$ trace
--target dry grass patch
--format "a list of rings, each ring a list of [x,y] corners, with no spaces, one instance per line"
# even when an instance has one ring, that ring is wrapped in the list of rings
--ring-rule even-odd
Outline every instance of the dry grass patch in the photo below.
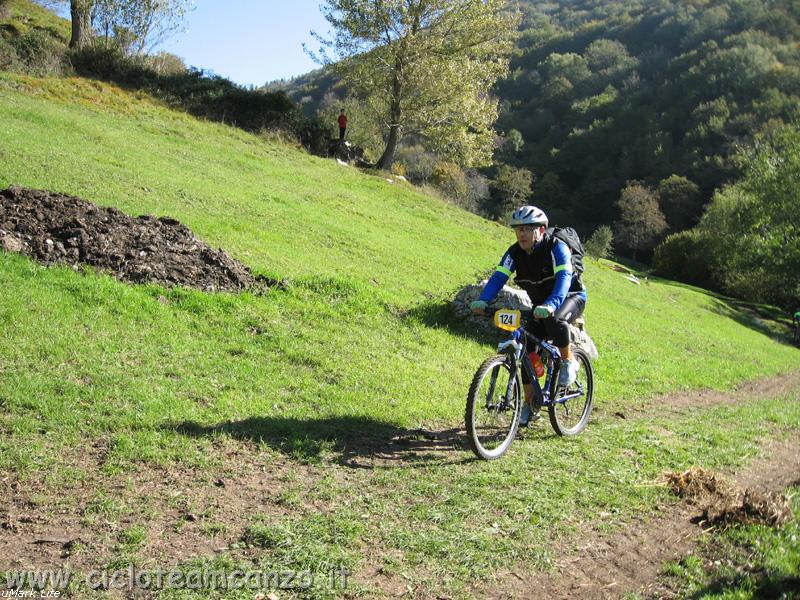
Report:
[[[664,482],[675,495],[688,500],[702,509],[702,514],[699,521],[711,525],[728,525],[733,523],[779,525],[786,523],[792,518],[791,499],[785,494],[748,488],[744,489],[737,487],[708,470],[697,467],[693,467],[683,472],[672,472],[665,475]]]

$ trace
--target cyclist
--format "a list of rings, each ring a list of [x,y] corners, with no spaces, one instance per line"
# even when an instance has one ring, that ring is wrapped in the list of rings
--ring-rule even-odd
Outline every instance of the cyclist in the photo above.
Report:
[[[800,307],[795,312],[793,318],[793,323],[794,333],[793,338],[795,342],[800,342]]]
[[[563,361],[557,384],[563,386],[570,386],[576,380],[579,364],[574,357],[570,344],[570,333],[568,324],[580,316],[584,311],[587,295],[579,275],[574,275],[570,250],[567,244],[547,233],[548,218],[542,210],[534,206],[525,205],[513,212],[510,223],[515,233],[517,242],[508,248],[495,272],[488,281],[481,294],[480,299],[470,303],[470,309],[477,314],[484,314],[489,302],[493,300],[512,274],[516,272],[515,281],[528,295],[534,306],[532,317],[526,326],[537,337],[549,339],[559,348]],[[539,418],[539,411],[532,408],[533,386],[524,369],[522,375],[526,402],[520,414],[520,425],[525,426],[531,421]]]

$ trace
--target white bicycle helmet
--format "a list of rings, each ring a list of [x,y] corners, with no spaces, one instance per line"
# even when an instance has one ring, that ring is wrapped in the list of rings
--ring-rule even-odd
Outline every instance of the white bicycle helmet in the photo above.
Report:
[[[548,219],[545,213],[540,209],[534,206],[526,205],[517,209],[512,215],[510,222],[510,226],[512,227],[524,225],[548,226]]]

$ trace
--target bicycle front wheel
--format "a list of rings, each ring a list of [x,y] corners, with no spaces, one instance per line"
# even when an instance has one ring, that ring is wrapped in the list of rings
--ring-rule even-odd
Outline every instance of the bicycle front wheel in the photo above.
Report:
[[[555,393],[554,403],[549,406],[549,416],[551,424],[556,433],[563,436],[570,436],[578,434],[584,429],[588,422],[593,400],[593,371],[589,357],[581,350],[577,349],[574,352],[575,359],[579,361],[579,368],[576,381],[565,389],[557,389],[554,382],[552,388]],[[553,381],[558,380],[556,374]]]
[[[465,416],[465,423],[471,448],[478,457],[488,460],[499,458],[508,450],[517,432],[519,415],[521,408],[521,390],[512,356],[499,354],[487,359],[476,371],[468,393]]]

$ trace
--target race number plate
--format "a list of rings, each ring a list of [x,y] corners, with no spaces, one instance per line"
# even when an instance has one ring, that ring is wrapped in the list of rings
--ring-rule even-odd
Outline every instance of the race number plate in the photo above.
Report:
[[[494,323],[498,328],[509,331],[514,331],[521,326],[521,314],[520,310],[502,309],[495,312],[494,319]]]

